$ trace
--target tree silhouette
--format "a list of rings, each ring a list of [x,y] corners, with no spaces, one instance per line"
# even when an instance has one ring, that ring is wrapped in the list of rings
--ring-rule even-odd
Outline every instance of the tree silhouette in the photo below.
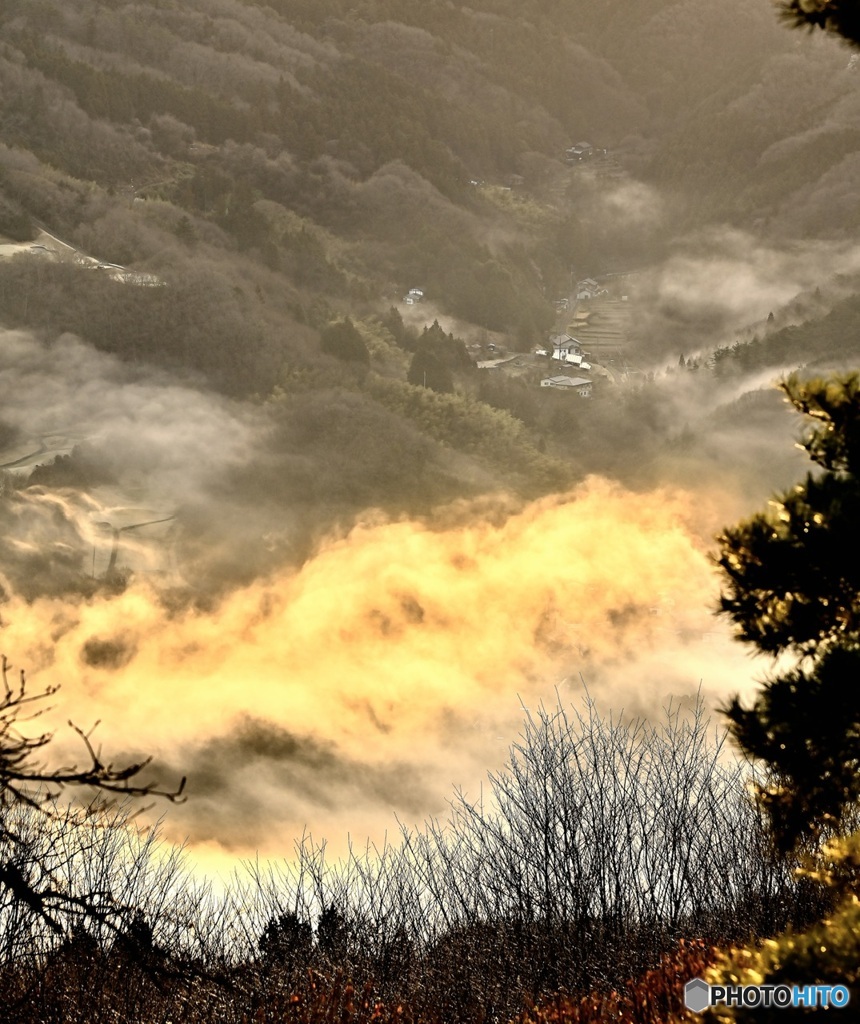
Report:
[[[446,333],[436,319],[432,325],[424,327],[417,347],[431,353],[452,372],[475,369],[475,363],[469,355],[464,342],[450,333]]]
[[[854,45],[860,47],[860,8],[855,0],[782,0],[777,5],[781,17],[794,27],[818,28],[841,36]]]
[[[797,664],[767,679],[752,708],[743,708],[736,697],[726,708],[731,730],[743,751],[765,762],[775,775],[760,791],[763,806],[769,815],[778,846],[786,852],[804,837],[819,838],[824,830],[837,828],[847,807],[860,796],[860,588],[860,549],[855,540],[860,516],[860,375],[854,373],[802,382],[794,375],[779,385],[793,406],[814,422],[800,443],[821,470],[770,502],[768,509],[721,533],[718,560],[725,584],[719,610],[735,622],[737,638],[770,655],[794,655]]]
[[[317,926],[317,944],[319,951],[327,956],[334,962],[343,958],[347,949],[350,931],[348,922],[344,914],[333,905],[327,905],[322,911]]]
[[[39,717],[46,709],[44,702],[58,691],[55,686],[34,694],[28,693],[24,671],[20,672],[17,682],[10,682],[10,665],[3,655],[0,664],[0,886],[56,934],[67,934],[68,928],[63,922],[71,920],[73,928],[89,917],[107,923],[121,923],[125,908],[117,905],[109,893],[87,889],[75,890],[30,852],[17,811],[25,810],[43,821],[47,829],[49,822],[56,819],[55,798],[68,786],[88,788],[104,801],[104,797],[162,796],[173,802],[181,801],[185,782],[184,777],[175,790],[163,790],[154,782],[140,784],[137,779],[151,761],[147,759],[121,766],[105,763],[92,741],[92,730],[86,732],[69,722],[82,742],[86,757],[86,763],[54,769],[41,761],[41,754],[54,738],[52,733],[26,735],[20,731],[21,724]],[[91,809],[95,812],[99,808],[98,798]]]
[[[451,371],[439,357],[428,349],[421,347],[414,355],[407,373],[407,381],[411,384],[428,388],[440,393],[454,393],[453,377]]]
[[[161,952],[155,944],[153,928],[143,911],[138,908],[131,913],[125,925],[117,936],[113,952],[126,956],[132,962],[152,965]]]
[[[261,955],[267,964],[273,966],[300,966],[309,959],[313,943],[312,925],[300,920],[296,912],[292,911],[270,919],[261,935],[258,943]]]

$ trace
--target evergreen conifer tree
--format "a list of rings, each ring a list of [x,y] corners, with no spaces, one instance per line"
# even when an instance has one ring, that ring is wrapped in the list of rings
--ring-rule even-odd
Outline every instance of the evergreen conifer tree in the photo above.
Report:
[[[744,752],[764,761],[774,774],[760,794],[779,846],[788,851],[804,836],[815,838],[838,827],[846,809],[860,797],[860,545],[856,542],[860,515],[860,374],[802,381],[794,375],[780,385],[791,404],[813,422],[800,443],[819,468],[787,492],[777,496],[764,511],[721,533],[718,561],[725,583],[719,609],[736,623],[737,638],[772,656],[794,655],[795,664],[769,677],[751,708],[743,708],[736,697],[726,710],[733,734]]]
[[[362,336],[349,317],[343,320],[329,324],[323,331],[321,337],[322,350],[328,354],[347,362],[354,362],[366,365],[370,364],[370,355]]]
[[[824,30],[841,36],[855,46],[860,47],[860,7],[855,0],[779,0],[777,6],[783,19],[796,27],[820,28]]]
[[[453,393],[454,385],[452,373],[442,360],[433,352],[422,346],[414,355],[407,374],[408,383],[418,386],[422,386],[441,393]]]

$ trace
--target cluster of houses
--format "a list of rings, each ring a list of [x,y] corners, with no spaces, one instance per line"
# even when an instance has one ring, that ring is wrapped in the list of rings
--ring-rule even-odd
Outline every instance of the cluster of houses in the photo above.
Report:
[[[403,303],[407,305],[414,305],[424,300],[424,291],[418,288],[412,288],[402,299]]]
[[[600,156],[604,157],[608,154],[606,149],[597,149],[587,142],[579,142],[565,150],[565,159],[570,164],[575,164],[587,161],[595,157]]]
[[[570,335],[565,334],[552,337],[548,346],[534,350],[534,357],[546,357],[552,354],[552,359],[566,367],[574,367],[579,371],[589,372],[592,368],[591,364],[584,359],[582,344]],[[518,375],[516,368],[528,365],[527,356],[507,355],[500,351],[493,342],[482,345],[471,344],[470,351],[479,353],[485,350],[492,357],[487,359],[477,358],[476,362],[478,370],[501,372],[503,366]],[[591,397],[593,385],[592,378],[579,375],[553,374],[540,380],[541,388],[553,388],[575,394],[584,398]]]
[[[552,359],[586,372],[592,369],[591,364],[584,359],[582,343],[567,333],[551,337],[548,348],[537,349],[535,355],[546,356],[552,354]],[[541,386],[570,390],[582,397],[590,397],[592,389],[592,380],[579,376],[573,377],[562,375],[556,375],[541,379]]]

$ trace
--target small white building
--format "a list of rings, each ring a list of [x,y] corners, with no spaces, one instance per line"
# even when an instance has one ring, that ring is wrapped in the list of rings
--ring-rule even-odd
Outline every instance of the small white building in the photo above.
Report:
[[[574,392],[581,397],[590,397],[592,390],[592,381],[588,379],[580,377],[572,377],[559,375],[542,379],[541,383],[541,387],[551,387]]]
[[[550,340],[552,347],[552,358],[563,362],[574,363],[578,360],[581,362],[583,347],[581,343],[570,335],[565,334],[552,337]]]
[[[587,142],[578,142],[566,150],[566,159],[570,162],[578,162],[590,158],[594,152],[593,146]]]
[[[607,295],[608,293],[607,289],[601,287],[598,281],[592,278],[587,278],[578,282],[576,286],[576,297],[577,301],[585,301]]]

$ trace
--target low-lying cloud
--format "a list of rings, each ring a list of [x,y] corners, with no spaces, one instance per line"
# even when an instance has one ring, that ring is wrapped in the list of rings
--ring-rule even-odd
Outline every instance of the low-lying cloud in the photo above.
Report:
[[[328,541],[304,566],[230,592],[214,610],[167,611],[144,583],[114,597],[96,596],[84,602],[10,599],[4,609],[4,646],[41,683],[62,683],[62,714],[86,722],[100,717],[105,748],[155,756],[165,783],[172,772],[189,775],[187,806],[171,808],[166,825],[171,837],[232,856],[285,853],[305,825],[336,840],[347,832],[378,835],[392,824],[394,811],[411,821],[442,810],[453,784],[475,785],[487,767],[499,764],[519,729],[520,701],[553,700],[554,687],[567,677],[573,695],[580,672],[598,697],[634,713],[657,714],[670,695],[690,695],[701,682],[711,696],[739,688],[750,675],[743,655],[710,616],[716,587],[707,556],[707,539],[724,512],[720,500],[667,491],[636,494],[594,478],[575,491],[447,530],[408,520],[356,527],[345,536]]]
[[[154,369],[128,366],[112,355],[102,353],[73,335],[63,335],[52,342],[42,341],[23,331],[3,331],[0,352],[0,417],[32,440],[73,435],[98,445],[111,471],[121,477],[124,486],[139,488],[150,501],[164,495],[175,501],[217,478],[227,468],[250,456],[255,431],[250,410],[192,385],[177,383]]]
[[[412,823],[443,812],[455,784],[473,792],[488,768],[500,766],[520,729],[524,704],[581,697],[581,678],[607,707],[656,716],[669,698],[690,696],[701,683],[711,703],[750,684],[753,666],[712,615],[718,587],[708,556],[714,532],[746,510],[744,498],[725,476],[699,475],[696,484],[635,490],[592,476],[570,492],[526,503],[505,494],[449,504],[423,516],[366,514],[338,532],[330,531],[299,559],[287,558],[295,506],[304,497],[282,482],[335,472],[324,461],[328,448],[301,447],[294,423],[278,432],[260,405],[244,405],[118,362],[67,336],[51,345],[16,331],[0,337],[0,395],[5,423],[19,432],[13,449],[47,436],[87,439],[94,463],[111,481],[87,490],[44,484],[17,490],[9,483],[2,504],[5,528],[2,648],[15,665],[29,669],[33,687],[61,684],[58,706],[44,723],[57,725],[56,754],[66,763],[81,753],[65,721],[102,722],[96,735],[115,762],[153,755],[151,770],[168,787],[187,773],[187,804],[169,807],[165,828],[207,867],[231,866],[241,856],[287,856],[306,826],[340,849],[347,834],[379,838],[400,819]],[[193,529],[205,539],[214,535],[243,562],[249,535],[270,555],[207,601],[183,598],[184,551],[174,532]],[[107,560],[119,547],[118,560],[136,569],[127,589],[102,586]],[[384,455],[379,473],[424,453],[427,439],[404,435],[405,450]],[[355,416],[390,416],[355,405]],[[317,460],[296,476],[295,460]]]
[[[688,353],[735,341],[739,327],[763,325],[771,312],[777,313],[800,294],[820,286],[841,296],[837,275],[856,275],[860,267],[860,247],[851,242],[838,243],[815,240],[781,244],[764,242],[744,230],[717,226],[684,238],[666,260],[637,276],[635,287],[641,316],[636,338],[653,355]]]

